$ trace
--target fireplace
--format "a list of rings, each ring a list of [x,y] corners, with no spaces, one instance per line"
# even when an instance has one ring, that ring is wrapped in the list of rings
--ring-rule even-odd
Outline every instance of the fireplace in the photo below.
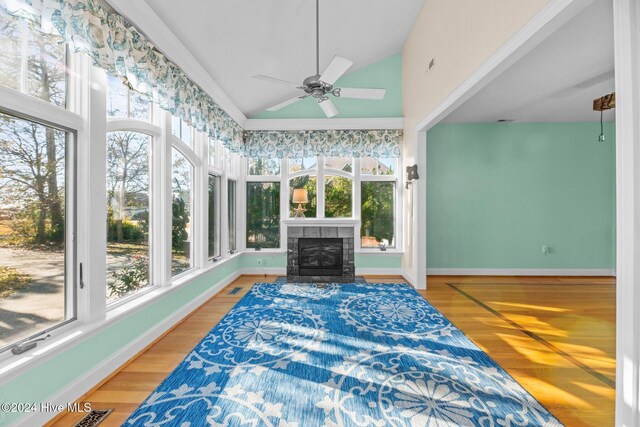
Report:
[[[355,281],[354,250],[354,226],[308,226],[295,224],[288,227],[287,248],[287,280],[291,282],[305,282],[326,283],[334,282],[349,283]]]
[[[343,263],[343,239],[339,238],[300,238],[298,241],[299,276],[341,276]]]

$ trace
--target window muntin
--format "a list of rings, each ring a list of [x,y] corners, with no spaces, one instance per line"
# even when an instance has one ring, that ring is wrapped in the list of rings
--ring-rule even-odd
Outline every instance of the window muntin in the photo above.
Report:
[[[361,247],[366,248],[377,248],[385,239],[387,247],[395,247],[395,201],[396,183],[392,181],[362,181],[361,186]]]
[[[396,166],[397,160],[393,158],[381,158],[365,157],[360,159],[360,170],[362,175],[368,175],[391,176],[395,175],[396,171]]]
[[[4,325],[0,330],[0,348],[5,348],[27,338],[57,327],[75,317],[75,288],[66,268],[68,255],[73,248],[67,238],[73,226],[67,213],[72,211],[73,194],[70,186],[73,181],[73,166],[68,160],[72,151],[73,135],[58,129],[6,114],[0,113],[0,218],[0,322]]]
[[[352,179],[340,176],[326,175],[325,178],[325,217],[330,218],[349,218],[353,216],[352,202],[353,198],[353,183]]]
[[[0,11],[0,85],[5,86],[64,108],[66,104],[67,77],[66,70],[66,47],[61,37],[39,31],[26,21],[7,16],[4,12]]]
[[[247,208],[246,225],[247,223],[246,244],[247,248],[280,248],[280,182],[247,182]]]
[[[175,148],[172,151],[172,234],[171,238],[172,244],[172,262],[171,269],[173,277],[189,269],[193,266],[192,258],[192,237],[191,233],[192,229],[192,188],[193,166],[186,157]]]
[[[258,176],[276,176],[280,175],[280,159],[247,159],[247,175]]]
[[[172,134],[190,147],[193,148],[192,142],[193,138],[193,128],[184,120],[174,116],[172,116]]]
[[[317,218],[317,177],[310,175],[303,175],[291,179],[289,182],[289,201],[290,205],[289,214],[292,218],[294,215],[294,210],[299,205],[291,202],[294,189],[299,189],[303,188],[307,190],[307,193],[309,202],[303,205],[305,210],[304,214],[306,218]]]
[[[150,185],[151,137],[137,132],[125,131],[118,131],[107,134],[107,173],[106,177],[107,197],[107,302],[111,303],[125,296],[130,295],[150,285],[149,237],[150,201]]]
[[[208,178],[208,255],[209,259],[216,259],[221,255],[220,244],[220,177],[209,173]]]
[[[236,220],[236,180],[228,180],[228,186],[227,190],[228,200],[228,229],[229,227],[228,236],[228,249],[231,254],[237,249],[236,236],[237,229]]]
[[[107,73],[107,116],[111,118],[124,118],[135,119],[145,121],[151,121],[151,116],[152,112],[151,103],[148,97],[132,90],[128,89],[120,79]]]

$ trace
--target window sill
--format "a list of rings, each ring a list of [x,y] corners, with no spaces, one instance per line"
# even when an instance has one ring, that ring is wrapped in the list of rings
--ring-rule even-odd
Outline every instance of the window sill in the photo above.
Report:
[[[387,249],[386,251],[382,251],[379,249],[374,248],[368,249],[362,248],[360,249],[355,251],[356,254],[361,255],[365,254],[368,255],[403,255],[405,251],[398,249]]]
[[[277,248],[265,248],[260,250],[250,249],[245,249],[242,253],[249,255],[271,254],[283,254],[287,253],[287,249]]]
[[[212,265],[207,265],[203,268],[186,273],[169,286],[157,286],[142,294],[110,309],[106,314],[105,318],[89,323],[81,323],[77,321],[70,324],[68,328],[60,328],[57,334],[26,353],[19,355],[12,355],[8,350],[0,362],[0,383],[5,383],[24,373],[30,369],[58,355],[81,341],[89,338],[106,329],[116,322],[136,313],[149,306],[165,295],[170,294],[195,280],[201,276],[239,257],[242,253],[237,253]]]

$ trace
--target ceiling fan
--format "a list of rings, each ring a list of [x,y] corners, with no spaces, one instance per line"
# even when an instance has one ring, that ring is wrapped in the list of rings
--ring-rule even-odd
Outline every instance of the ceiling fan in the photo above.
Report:
[[[331,62],[321,75],[319,71],[319,0],[316,0],[316,74],[308,77],[302,81],[302,85],[297,83],[262,75],[252,76],[255,78],[274,83],[292,86],[305,92],[304,93],[288,100],[268,108],[267,111],[277,111],[300,100],[311,96],[316,98],[325,115],[330,118],[338,114],[338,111],[328,95],[336,97],[377,100],[382,100],[385,95],[385,89],[359,88],[340,88],[334,87],[334,83],[350,68],[353,62],[344,58],[338,56],[334,56]]]

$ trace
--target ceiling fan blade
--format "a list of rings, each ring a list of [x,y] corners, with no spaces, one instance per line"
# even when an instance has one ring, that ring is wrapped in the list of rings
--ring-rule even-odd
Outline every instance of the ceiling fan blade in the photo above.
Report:
[[[369,99],[372,100],[382,100],[385,95],[385,89],[361,88],[340,88],[340,97],[343,98]]]
[[[328,119],[338,114],[338,111],[333,103],[330,99],[327,99],[319,103],[320,106]]]
[[[271,107],[267,108],[267,111],[276,111],[281,109],[298,101],[304,98],[306,98],[306,96],[297,96],[295,97],[278,104]]]
[[[278,84],[289,86],[298,87],[300,86],[300,83],[296,83],[272,77],[263,75],[254,75],[253,78],[273,83]]]
[[[320,80],[325,83],[332,85],[350,68],[353,62],[344,58],[335,55],[331,62],[325,70],[320,77]]]

